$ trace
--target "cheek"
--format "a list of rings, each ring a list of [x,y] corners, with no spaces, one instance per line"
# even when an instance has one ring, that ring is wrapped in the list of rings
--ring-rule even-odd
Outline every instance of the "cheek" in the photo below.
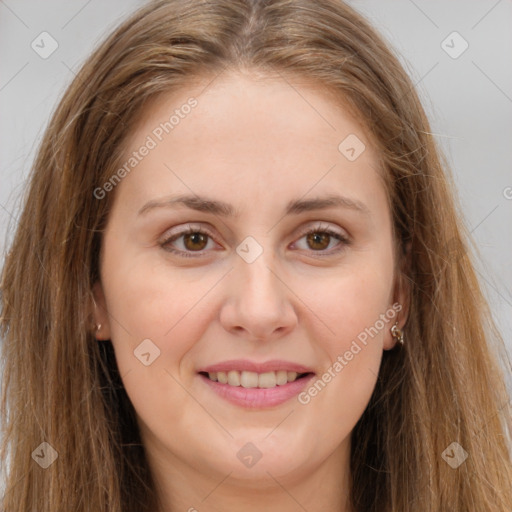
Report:
[[[390,303],[393,282],[392,267],[392,258],[383,257],[379,262],[351,267],[350,272],[341,272],[337,278],[330,280],[328,288],[317,283],[314,287],[310,288],[305,303],[314,304],[312,308],[321,322],[311,319],[314,324],[308,337],[316,341],[315,346],[318,360],[324,361],[323,373],[318,375],[300,398],[300,403],[321,415],[321,411],[329,410],[330,420],[319,427],[319,434],[326,425],[331,425],[334,430],[350,431],[362,414],[367,405],[375,386],[382,357],[384,340],[396,318],[396,313]]]
[[[110,318],[111,338],[115,349],[120,369],[126,371],[139,363],[134,357],[134,353],[144,340],[150,340],[157,347],[152,349],[159,354],[151,368],[177,368],[184,356],[201,336],[207,323],[205,310],[207,302],[206,298],[219,279],[218,273],[210,271],[201,273],[177,268],[172,269],[164,262],[155,263],[154,259],[143,255],[129,255],[129,250],[121,251],[112,245],[108,258],[104,262],[104,287]]]
[[[210,320],[206,318],[207,300],[203,300],[219,279],[218,275],[200,275],[176,269],[172,271],[162,263],[155,264],[152,260],[143,257],[120,259],[113,257],[105,261],[104,284],[110,317],[111,338],[123,384],[138,415],[156,431],[164,425],[172,425],[177,432],[190,430],[188,416],[182,413],[196,406],[186,390],[189,386],[191,364],[186,356],[202,336]],[[198,408],[197,415],[203,414]]]
[[[395,313],[390,303],[393,289],[393,264],[391,255],[382,252],[379,262],[361,258],[361,262],[342,269],[334,275],[320,280],[307,280],[302,289],[306,291],[301,294],[305,303],[310,306],[317,319],[315,325],[322,326],[323,344],[331,360],[350,349],[352,341],[359,340],[363,346],[366,340],[366,347],[375,346],[382,351],[382,340],[391,326]],[[321,327],[317,327],[317,337]]]

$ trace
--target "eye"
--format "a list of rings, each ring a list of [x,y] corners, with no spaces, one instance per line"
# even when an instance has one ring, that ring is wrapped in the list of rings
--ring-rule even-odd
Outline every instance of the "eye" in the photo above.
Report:
[[[191,253],[203,251],[207,247],[209,238],[213,238],[209,231],[202,228],[189,225],[186,229],[165,238],[159,245],[165,250],[185,257],[194,257],[201,256],[201,254],[191,254]],[[183,248],[176,249],[172,245],[176,240],[183,239],[180,244]]]
[[[167,251],[185,257],[199,257],[203,255],[205,250],[208,250],[208,242],[213,239],[213,235],[204,228],[190,225],[185,229],[170,235],[160,242],[160,246]],[[349,239],[343,234],[327,226],[317,225],[307,230],[298,241],[292,245],[296,245],[305,237],[308,247],[302,249],[306,250],[310,250],[320,256],[328,256],[341,251],[350,243]],[[334,249],[327,252],[326,250],[335,239],[339,242]],[[181,247],[176,248],[174,244],[181,239],[179,244]]]
[[[317,225],[307,230],[299,240],[306,239],[306,244],[319,256],[328,256],[341,251],[350,243],[349,239],[343,234],[328,227],[329,226],[322,227],[322,225]],[[339,242],[335,247],[335,249],[327,252],[327,254],[323,254],[335,239]],[[308,250],[307,246],[304,250]],[[297,241],[294,245],[298,244]]]

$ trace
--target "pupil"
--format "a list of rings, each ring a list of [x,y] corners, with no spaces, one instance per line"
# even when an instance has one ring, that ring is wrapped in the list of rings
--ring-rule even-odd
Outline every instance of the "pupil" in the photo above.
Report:
[[[197,244],[201,244],[201,240],[203,243],[205,240],[205,235],[204,235],[200,233],[193,233],[188,235],[187,236],[187,240],[191,241],[194,246]],[[204,247],[199,247],[200,250]],[[196,248],[197,250],[197,247],[193,247],[191,248]]]
[[[328,241],[329,235],[325,234],[314,233],[309,235],[309,241],[313,243],[313,244],[320,243],[321,243],[321,239],[319,242],[318,238],[323,239],[324,242],[327,242],[327,244],[323,243],[321,249],[322,249],[328,246]]]

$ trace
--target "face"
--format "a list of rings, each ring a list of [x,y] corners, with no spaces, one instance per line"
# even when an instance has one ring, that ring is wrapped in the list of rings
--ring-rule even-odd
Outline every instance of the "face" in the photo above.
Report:
[[[228,475],[243,480],[263,478],[269,473],[291,481],[327,464],[338,468],[347,461],[351,432],[367,405],[375,385],[383,352],[396,344],[389,331],[397,319],[401,292],[397,287],[390,212],[376,154],[361,124],[320,89],[276,79],[224,74],[205,87],[209,80],[157,99],[129,139],[124,177],[115,187],[115,199],[103,239],[100,282],[95,285],[97,323],[103,324],[97,338],[111,339],[124,385],[136,412],[144,444],[155,467],[174,468],[218,481]]]

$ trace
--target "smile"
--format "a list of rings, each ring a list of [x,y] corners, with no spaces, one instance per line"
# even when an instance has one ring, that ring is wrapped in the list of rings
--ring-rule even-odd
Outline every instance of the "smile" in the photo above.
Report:
[[[231,386],[247,388],[264,388],[262,389],[274,388],[277,386],[282,386],[295,381],[307,375],[307,373],[299,373],[292,371],[283,370],[260,373],[249,371],[242,371],[233,370],[226,372],[222,371],[216,372],[200,372],[212,381]]]
[[[315,373],[303,373],[279,371],[259,373],[248,371],[240,371],[233,370],[226,372],[199,372],[198,376],[205,385],[217,396],[233,405],[245,409],[266,409],[278,406],[296,397],[306,388],[314,377]],[[286,379],[285,384],[279,384]],[[244,387],[244,383],[249,387]]]

